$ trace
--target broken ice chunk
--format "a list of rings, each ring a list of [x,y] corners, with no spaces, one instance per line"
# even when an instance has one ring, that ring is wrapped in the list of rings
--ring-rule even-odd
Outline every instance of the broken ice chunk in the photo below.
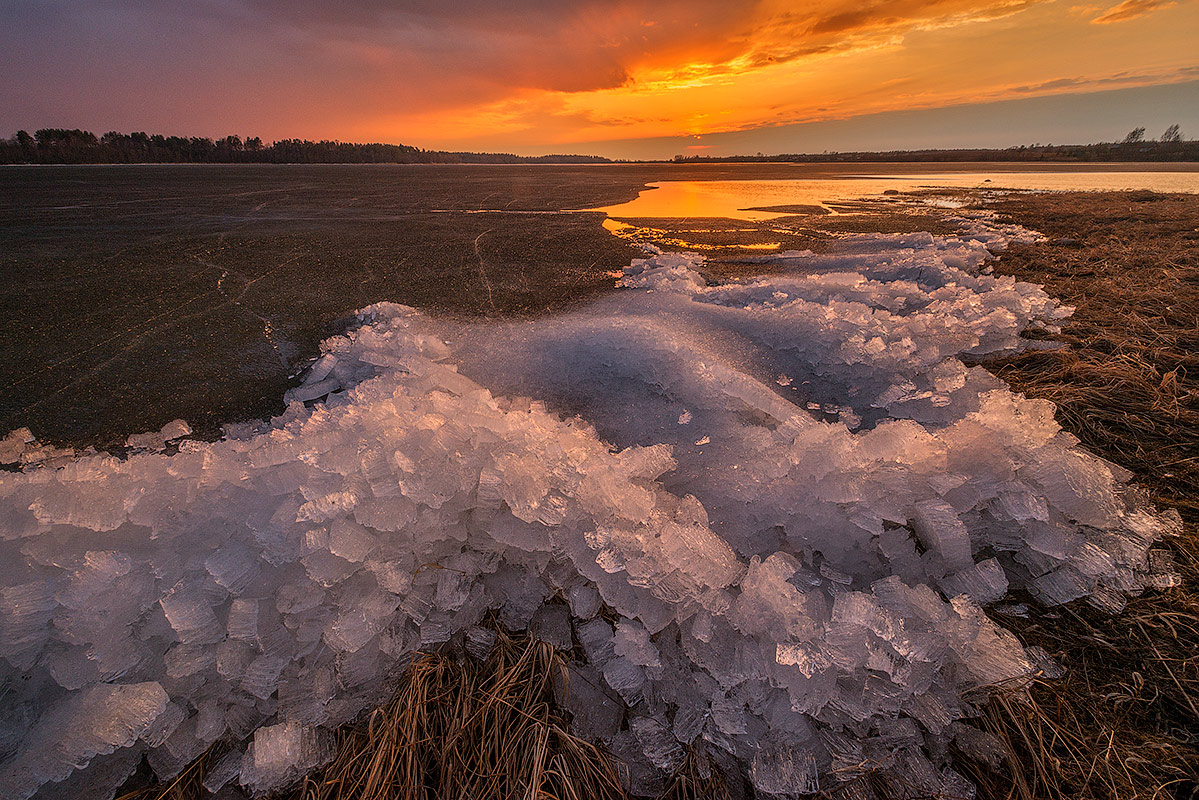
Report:
[[[0,464],[9,464],[18,462],[26,445],[36,440],[29,429],[23,427],[12,431],[0,441]]]
[[[602,668],[604,678],[608,685],[630,704],[634,703],[641,688],[645,685],[646,677],[644,669],[623,656],[617,656],[607,661]]]
[[[449,620],[442,618],[435,618],[431,617],[420,624],[420,643],[422,647],[439,644],[449,641],[453,634],[453,628]]]
[[[159,603],[168,621],[181,642],[197,644],[206,643],[214,643],[223,638],[224,633],[213,612],[210,601],[199,586],[180,581]]]
[[[229,638],[247,641],[254,641],[257,636],[258,613],[259,609],[257,600],[239,598],[232,601],[227,621],[226,627]]]
[[[724,734],[733,735],[748,733],[746,707],[742,701],[722,695],[719,695],[712,700],[710,713],[712,722],[716,728]]]
[[[1061,605],[1083,596],[1088,593],[1089,588],[1088,584],[1079,573],[1069,566],[1064,566],[1036,578],[1028,583],[1028,588],[1040,601],[1048,605]]]
[[[563,688],[565,696],[562,700],[572,715],[571,729],[574,734],[589,739],[609,739],[618,732],[625,712],[624,706],[619,697],[606,687],[597,671],[586,665],[572,664],[569,669],[566,684]]]
[[[82,565],[71,573],[69,587],[59,592],[58,601],[68,608],[80,608],[91,598],[98,593],[110,587],[118,578],[129,573],[133,563],[129,556],[122,553],[111,551],[88,551],[84,556]]]
[[[1081,574],[1089,578],[1096,578],[1100,576],[1114,574],[1116,570],[1114,560],[1110,554],[1093,542],[1084,542],[1076,548],[1069,558],[1069,563]]]
[[[126,440],[125,445],[132,450],[156,452],[162,451],[166,446],[166,442],[163,438],[160,433],[155,431],[146,433],[134,434],[130,435]]]
[[[52,581],[36,581],[0,589],[0,654],[19,668],[25,669],[30,667],[49,636],[47,628],[57,605]]]
[[[820,565],[819,570],[820,575],[834,583],[848,586],[852,584],[853,577],[847,573],[836,569],[826,562]]]
[[[241,680],[241,688],[249,694],[260,699],[265,699],[270,697],[276,689],[279,676],[289,662],[287,658],[275,656],[260,656],[253,661],[246,670]]]
[[[164,655],[164,665],[167,676],[178,679],[199,673],[215,665],[217,653],[213,648],[205,645],[193,645],[181,644],[172,648]]]
[[[175,731],[184,720],[188,718],[188,713],[176,703],[169,703],[162,713],[158,715],[155,719],[142,733],[140,737],[142,741],[150,747],[155,748],[163,744]]]
[[[319,399],[341,388],[341,382],[335,377],[330,377],[321,381],[310,384],[306,384],[289,390],[284,396],[285,402],[307,402]]]
[[[479,660],[485,660],[498,636],[494,630],[478,626],[473,626],[466,631],[464,646],[469,654]]]
[[[301,559],[308,575],[321,586],[331,587],[345,580],[358,570],[359,564],[355,562],[351,562],[325,551],[318,551]]]
[[[661,666],[658,650],[650,639],[650,634],[642,624],[635,620],[621,619],[617,625],[614,643],[614,651],[616,655],[625,657],[635,664],[645,667],[657,667]]]
[[[239,594],[254,580],[259,570],[259,564],[255,555],[248,547],[236,541],[229,541],[216,550],[205,562],[205,566],[217,584],[223,587],[233,594]]]
[[[189,424],[184,420],[178,418],[167,423],[160,429],[159,434],[165,441],[169,442],[189,435],[193,432]]]
[[[629,720],[629,727],[645,755],[658,769],[669,772],[678,767],[684,755],[684,750],[667,726],[655,718],[643,716],[637,716]]]
[[[531,622],[529,631],[532,636],[561,650],[568,650],[572,645],[571,631],[568,608],[560,603],[546,603],[535,613]]]
[[[576,632],[587,656],[589,663],[598,667],[607,662],[614,654],[613,627],[603,619],[595,619],[576,626]]]
[[[81,485],[56,487],[52,485],[49,490],[38,494],[37,499],[28,505],[29,509],[40,522],[51,524],[62,524],[99,531],[110,531],[118,528],[128,520],[128,510],[126,506],[124,493],[107,489],[105,483],[100,481],[90,481]]]
[[[328,738],[315,729],[303,726],[296,721],[288,721],[274,726],[259,728],[242,761],[240,777],[241,783],[252,788],[257,792],[280,786],[303,772],[325,762],[330,752]]]
[[[592,618],[599,610],[602,602],[598,591],[592,584],[579,584],[571,588],[569,592],[570,613],[578,619],[585,620]]]
[[[1121,511],[1113,486],[1113,475],[1103,462],[1079,450],[1062,450],[1051,456],[1025,467],[1020,471],[1040,486],[1050,504],[1064,514],[1080,523],[1100,528],[1110,527],[1120,519]]]
[[[350,510],[356,505],[358,498],[354,492],[338,491],[312,497],[299,508],[296,517],[297,522],[310,521],[320,523],[340,516],[345,512]]]
[[[750,777],[757,791],[770,795],[791,796],[807,795],[819,791],[820,785],[815,756],[807,746],[786,741],[780,737],[772,737],[765,740],[754,754],[750,768]]]
[[[946,572],[952,574],[973,566],[970,537],[965,525],[961,521],[953,507],[943,501],[934,499],[920,502],[914,506],[912,525],[915,532],[925,547],[937,554],[942,560]]]
[[[1147,555],[1149,578],[1149,585],[1156,589],[1167,589],[1182,585],[1182,579],[1171,551],[1159,549],[1149,550]]]
[[[1007,593],[1008,584],[1005,572],[996,559],[991,558],[978,563],[966,569],[946,577],[939,582],[940,587],[945,594],[950,597],[961,594],[967,595],[981,605],[986,605],[1000,600]]]
[[[315,362],[314,362],[304,380],[304,385],[309,385],[321,382],[332,373],[337,364],[337,359],[332,353],[327,353]]]
[[[240,749],[234,749],[219,758],[215,764],[211,766],[205,774],[202,784],[205,790],[214,794],[223,788],[240,773],[243,754]]]
[[[472,589],[471,583],[467,576],[455,570],[443,569],[438,571],[433,604],[438,609],[448,611],[458,611],[468,599]]]
[[[329,549],[332,554],[353,563],[362,562],[375,549],[377,544],[375,539],[363,526],[342,518],[333,520],[329,528]]]

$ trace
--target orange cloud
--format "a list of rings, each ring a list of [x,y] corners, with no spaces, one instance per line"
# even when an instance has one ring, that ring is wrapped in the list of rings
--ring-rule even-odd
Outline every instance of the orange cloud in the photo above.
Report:
[[[1103,25],[1126,21],[1142,17],[1161,9],[1173,7],[1178,4],[1176,0],[1125,0],[1091,20],[1092,24]]]

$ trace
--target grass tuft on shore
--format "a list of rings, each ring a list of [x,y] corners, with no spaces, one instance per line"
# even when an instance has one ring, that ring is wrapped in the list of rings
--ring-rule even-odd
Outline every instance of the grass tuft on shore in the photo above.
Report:
[[[1035,681],[1026,701],[998,693],[988,706],[984,722],[1009,748],[1009,768],[1003,776],[975,775],[986,798],[1098,800],[1160,800],[1199,797],[1199,197],[1127,191],[1120,193],[1023,194],[985,205],[1009,220],[1046,234],[1047,243],[1012,246],[996,263],[996,272],[1043,285],[1048,293],[1077,308],[1058,338],[1069,346],[990,361],[984,365],[1024,395],[1056,402],[1058,421],[1088,449],[1133,472],[1135,486],[1161,510],[1175,509],[1184,520],[1183,534],[1163,543],[1176,562],[1183,584],[1133,600],[1115,617],[1077,602],[1064,608],[1035,612],[1029,619],[1003,618],[1002,623],[1029,645],[1043,646],[1066,670],[1062,679]]]
[[[617,773],[608,758],[591,744],[570,734],[568,723],[554,701],[554,684],[566,678],[566,661],[551,646],[525,636],[511,636],[501,631],[487,659],[481,663],[445,653],[426,653],[410,665],[393,700],[358,725],[344,727],[338,734],[337,755],[330,765],[305,780],[286,800],[428,800],[432,798],[527,798],[531,800],[614,800],[625,797]]]

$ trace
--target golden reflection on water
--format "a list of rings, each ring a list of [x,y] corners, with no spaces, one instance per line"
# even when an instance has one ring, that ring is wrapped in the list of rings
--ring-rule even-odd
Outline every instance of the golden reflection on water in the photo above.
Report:
[[[1199,175],[1195,172],[1001,172],[997,171],[878,176],[853,176],[837,179],[666,181],[649,184],[632,202],[591,210],[608,214],[602,226],[614,235],[635,244],[708,253],[717,258],[727,258],[746,251],[771,252],[796,245],[795,240],[816,230],[818,239],[839,235],[826,231],[815,217],[878,214],[881,208],[900,215],[914,207],[912,198],[882,197],[932,187],[984,190],[988,194],[1003,194],[1006,189],[1069,190],[1142,189],[1199,192]],[[924,197],[929,206],[959,207],[963,199],[956,196]],[[882,205],[869,199],[893,201]]]
[[[604,228],[617,237],[638,243],[651,242],[660,247],[680,248],[693,251],[748,250],[774,251],[781,247],[781,242],[769,242],[726,244],[703,243],[690,241],[671,234],[669,230],[647,226],[640,226],[607,217],[602,224]],[[757,228],[751,229],[728,229],[692,230],[691,233],[738,233],[757,232]]]
[[[864,190],[859,181],[797,180],[729,181],[666,181],[649,184],[632,202],[592,210],[602,211],[614,218],[721,218],[760,222],[798,213],[836,213],[835,207],[828,205],[838,199],[881,192],[896,185],[891,179],[875,179]],[[855,185],[850,194],[846,192],[848,182]]]
[[[1199,192],[1199,172],[1118,172],[1086,171],[1058,172],[1009,172],[995,171],[877,176],[849,176],[839,179],[802,179],[746,181],[666,181],[651,183],[632,202],[590,210],[606,212],[612,218],[724,218],[760,222],[798,213],[844,213],[843,201],[883,194],[887,189],[902,192],[932,186],[984,189],[1095,190],[1145,189],[1170,192]]]

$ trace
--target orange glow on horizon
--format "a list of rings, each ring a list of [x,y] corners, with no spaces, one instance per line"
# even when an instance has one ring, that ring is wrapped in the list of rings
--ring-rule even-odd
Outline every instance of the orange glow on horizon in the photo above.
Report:
[[[996,4],[967,0],[905,1],[886,5],[886,14],[868,7],[845,9],[821,0],[798,12],[795,4],[774,0],[760,4],[718,43],[701,39],[659,49],[631,50],[621,65],[626,79],[614,85],[570,91],[526,87],[512,89],[497,99],[416,113],[387,115],[364,122],[354,133],[358,138],[380,138],[454,149],[501,149],[533,144],[560,150],[581,143],[657,137],[693,137],[796,123],[842,119],[874,113],[1189,81],[1199,77],[1199,60],[1191,53],[1199,20],[1196,4],[1153,0],[1127,0],[1116,5],[1080,8],[1066,3],[1019,0]],[[618,26],[605,25],[604,32],[615,41],[620,28],[658,29],[664,21],[645,18],[633,26],[624,18]]]
[[[1180,123],[1187,135],[1199,135],[1199,58],[1195,54],[1199,0],[602,0],[433,3],[426,0],[252,1],[167,4],[149,14],[138,2],[8,3],[0,36],[7,58],[0,105],[0,136],[46,126],[193,135],[380,141],[432,149],[540,153],[591,153],[633,158],[669,157],[690,145],[795,152],[848,147],[848,140],[876,150],[895,142],[988,142],[997,147],[1067,134],[1122,136],[1133,126]],[[994,101],[1049,97],[1040,101],[996,107]],[[954,132],[939,127],[948,120],[964,121]]]

